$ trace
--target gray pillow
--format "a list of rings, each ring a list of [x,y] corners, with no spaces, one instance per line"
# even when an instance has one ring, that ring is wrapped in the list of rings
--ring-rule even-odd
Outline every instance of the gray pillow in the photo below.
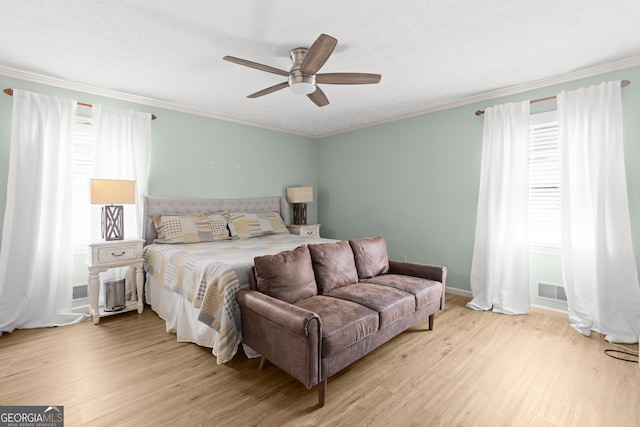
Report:
[[[306,246],[301,246],[293,250],[284,251],[274,255],[259,256],[254,258],[254,264],[256,279],[256,286],[259,291],[271,296],[289,303],[293,303],[306,298],[317,295],[317,288],[309,250]]]
[[[366,279],[387,273],[389,269],[389,262],[386,241],[380,236],[375,238],[363,238],[351,240],[349,242],[353,252],[359,280]]]
[[[313,244],[307,245],[310,252],[319,292],[324,295],[336,288],[359,282],[353,252],[347,240],[334,243]]]

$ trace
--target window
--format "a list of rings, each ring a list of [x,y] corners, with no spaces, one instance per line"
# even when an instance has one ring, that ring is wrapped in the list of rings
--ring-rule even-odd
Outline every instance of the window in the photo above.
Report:
[[[92,128],[91,119],[78,116],[76,123],[73,152],[73,245],[76,253],[85,251],[90,240],[89,234],[91,218],[90,189],[90,180],[93,172],[94,152],[94,138]]]
[[[532,115],[530,120],[529,141],[529,184],[528,191],[529,209],[529,247],[558,249],[561,247],[560,216],[560,153],[557,114],[554,112]]]

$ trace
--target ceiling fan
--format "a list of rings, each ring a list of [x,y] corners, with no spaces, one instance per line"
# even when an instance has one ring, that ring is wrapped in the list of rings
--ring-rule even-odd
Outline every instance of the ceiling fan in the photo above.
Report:
[[[288,77],[288,81],[264,89],[247,96],[249,98],[255,98],[275,92],[289,86],[293,92],[307,95],[317,106],[321,107],[329,104],[329,100],[317,84],[377,84],[381,78],[381,74],[357,73],[330,73],[316,74],[329,58],[337,44],[337,39],[322,33],[309,48],[295,48],[290,51],[292,66],[288,72],[284,70],[231,56],[224,56],[224,60],[260,70]]]

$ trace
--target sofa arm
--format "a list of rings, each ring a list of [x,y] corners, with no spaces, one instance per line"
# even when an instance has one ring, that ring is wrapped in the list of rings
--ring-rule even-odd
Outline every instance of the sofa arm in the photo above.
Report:
[[[309,332],[309,322],[314,319],[320,320],[317,314],[303,308],[295,306],[286,302],[257,291],[246,289],[240,289],[236,295],[236,300],[240,306],[252,311],[257,315],[275,324],[284,329],[301,336],[308,336]]]
[[[235,296],[239,305],[242,319],[242,341],[272,363],[301,382],[308,388],[318,384],[321,379],[321,363],[322,331],[320,318],[316,313],[250,289],[240,289]]]
[[[425,279],[432,280],[440,282],[444,285],[446,285],[447,268],[443,266],[410,263],[391,260],[389,262],[389,274],[398,274],[424,278]]]
[[[445,307],[445,294],[446,284],[447,268],[443,266],[439,266],[423,264],[410,263],[391,260],[389,262],[389,274],[398,274],[412,276],[440,282],[443,287],[440,302],[440,308],[442,311]]]

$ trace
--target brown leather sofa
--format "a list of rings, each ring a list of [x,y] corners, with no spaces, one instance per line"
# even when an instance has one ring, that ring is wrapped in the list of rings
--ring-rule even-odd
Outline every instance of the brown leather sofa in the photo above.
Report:
[[[319,405],[324,406],[327,379],[344,368],[418,322],[428,318],[429,331],[433,329],[435,313],[444,308],[444,290],[447,271],[445,267],[389,261],[385,239],[379,237],[320,244],[310,244],[273,255],[256,257],[250,272],[250,288],[238,291],[236,298],[241,310],[243,341],[262,355],[260,370],[268,360],[310,388],[318,384]]]

